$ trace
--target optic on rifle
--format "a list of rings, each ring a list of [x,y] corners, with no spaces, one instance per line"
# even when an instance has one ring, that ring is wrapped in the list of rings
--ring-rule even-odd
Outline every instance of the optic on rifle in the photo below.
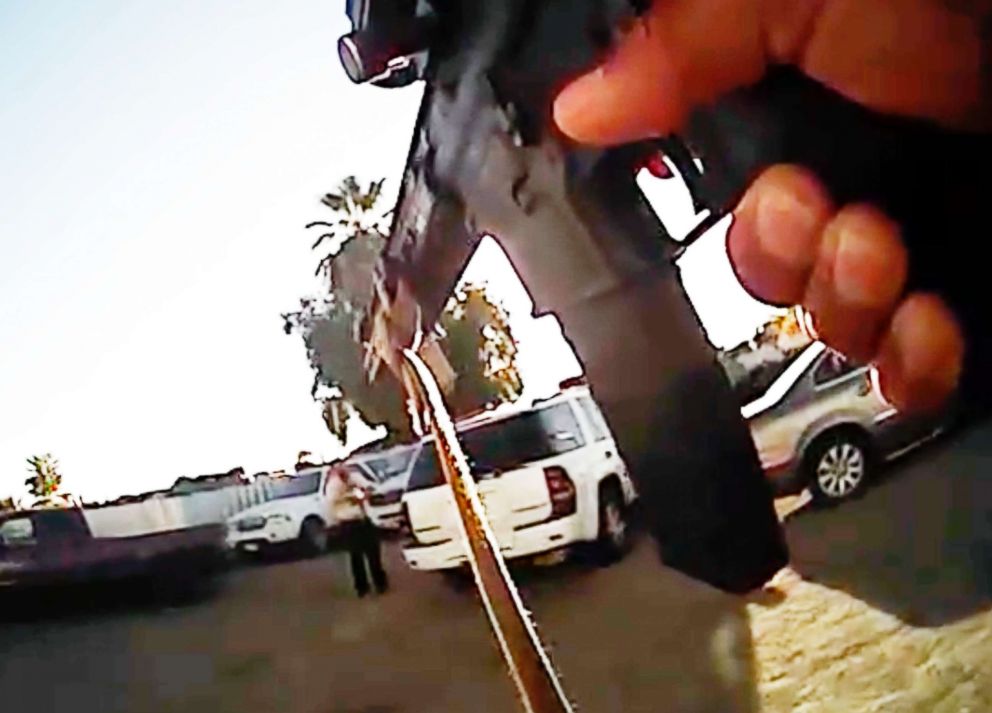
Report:
[[[415,57],[430,47],[436,25],[436,16],[431,12],[419,12],[417,2],[387,2],[368,0],[348,3],[347,10],[354,30],[338,39],[339,58],[348,77],[355,83],[370,82],[379,86],[393,87],[408,84],[419,78],[419,67]]]

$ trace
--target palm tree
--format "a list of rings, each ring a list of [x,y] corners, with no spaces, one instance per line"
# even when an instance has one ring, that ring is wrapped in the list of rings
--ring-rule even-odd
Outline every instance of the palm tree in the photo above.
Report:
[[[369,287],[368,277],[385,243],[388,229],[387,220],[392,210],[381,211],[379,203],[385,178],[370,182],[364,191],[354,176],[347,176],[339,185],[336,191],[326,194],[320,201],[333,211],[336,219],[332,221],[315,221],[308,224],[306,229],[319,228],[324,230],[312,245],[312,250],[318,250],[326,241],[330,248],[317,265],[315,275],[325,274],[336,292],[358,299],[364,298]],[[342,250],[349,243],[347,252]]]
[[[369,306],[373,293],[373,277],[376,264],[386,244],[389,212],[379,209],[384,179],[369,183],[365,190],[352,175],[342,180],[336,191],[326,194],[321,202],[335,213],[332,220],[312,222],[306,226],[323,230],[312,246],[315,251],[327,246],[315,273],[327,276],[329,291],[324,297],[301,299],[301,310],[283,315],[285,333],[302,335],[316,377],[311,394],[322,406],[322,415],[329,430],[343,443],[348,440],[348,425],[356,415],[368,423],[386,426],[388,438],[400,441],[414,437],[405,398],[398,384],[386,379],[367,380],[364,365],[366,345],[360,343],[355,325]],[[482,286],[463,286],[447,306],[441,321],[446,337],[437,353],[457,371],[451,403],[455,412],[473,410],[480,405],[518,398],[522,387],[516,367],[516,346],[503,309],[490,302]]]
[[[50,506],[59,504],[68,500],[68,496],[60,492],[63,477],[59,471],[59,462],[49,453],[38,455],[27,458],[28,470],[31,474],[25,481],[30,493],[36,500],[35,505]]]

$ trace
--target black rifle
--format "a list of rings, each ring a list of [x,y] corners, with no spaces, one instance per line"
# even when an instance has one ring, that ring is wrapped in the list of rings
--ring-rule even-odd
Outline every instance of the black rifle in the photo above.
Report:
[[[962,310],[974,299],[961,280],[944,279],[957,273],[936,235],[963,220],[954,210],[977,213],[988,181],[963,182],[968,166],[982,168],[989,153],[986,138],[941,131],[929,124],[870,113],[788,68],[773,69],[761,83],[729,95],[692,117],[680,135],[603,150],[573,145],[556,130],[550,117],[553,95],[568,79],[593,66],[614,41],[617,28],[633,20],[650,3],[621,0],[377,0],[347,3],[354,30],[338,42],[342,61],[351,79],[387,87],[426,81],[391,234],[376,273],[377,295],[364,323],[364,339],[384,332],[395,346],[406,344],[419,324],[433,325],[481,235],[495,235],[532,293],[537,312],[555,313],[580,359],[642,495],[644,515],[667,564],[722,589],[740,593],[759,586],[788,561],[788,553],[766,481],[737,402],[683,290],[674,261],[684,247],[732,209],[760,169],[779,162],[802,163],[821,175],[839,202],[871,200],[904,225],[915,266],[914,286],[939,287],[952,304]],[[667,233],[635,184],[636,170],[659,152],[668,157],[690,188],[697,209],[711,212],[703,225],[680,243]],[[973,342],[985,317],[965,313],[965,323]]]

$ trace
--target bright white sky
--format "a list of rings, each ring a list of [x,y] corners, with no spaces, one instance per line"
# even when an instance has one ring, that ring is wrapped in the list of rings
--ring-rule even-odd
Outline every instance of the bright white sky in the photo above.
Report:
[[[309,393],[312,378],[300,339],[283,335],[280,315],[317,286],[305,222],[327,216],[317,199],[350,172],[365,180],[387,175],[388,200],[395,196],[421,89],[385,90],[351,85],[338,65],[334,41],[347,29],[342,3],[329,0],[141,3],[8,0],[0,4],[0,190],[0,331],[0,495],[21,493],[27,455],[52,451],[61,462],[66,490],[94,500],[168,486],[179,476],[222,471],[241,465],[251,472],[291,466],[299,449],[332,458],[343,450],[326,431]],[[528,391],[539,395],[579,369],[552,318],[529,320],[530,302],[497,247],[469,268],[508,308],[521,344],[521,365]],[[730,346],[750,336],[769,311],[748,298],[732,278],[720,234],[700,242],[683,261],[686,282],[715,345]],[[675,186],[651,196],[684,223],[686,196]]]

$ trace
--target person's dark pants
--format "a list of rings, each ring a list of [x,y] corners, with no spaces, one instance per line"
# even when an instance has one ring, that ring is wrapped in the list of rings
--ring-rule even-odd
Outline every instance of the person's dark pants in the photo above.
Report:
[[[367,518],[349,523],[345,526],[343,535],[348,550],[354,585],[359,596],[363,596],[369,592],[369,574],[378,593],[384,593],[388,587],[388,579],[381,560],[381,548],[379,532]],[[366,569],[366,562],[368,566],[368,573]]]

